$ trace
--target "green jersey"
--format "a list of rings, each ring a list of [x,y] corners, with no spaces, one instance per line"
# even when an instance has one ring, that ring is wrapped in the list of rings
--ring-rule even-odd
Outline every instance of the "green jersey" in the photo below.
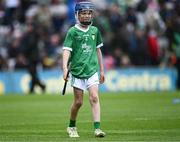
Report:
[[[89,26],[87,30],[86,31],[82,29],[77,25],[71,27],[68,32],[65,39],[63,49],[70,50],[71,52],[70,62],[71,62],[70,66],[70,70],[72,75],[78,78],[87,78],[91,77],[94,73],[98,71],[99,68],[98,63],[98,58],[96,48],[101,48],[99,47],[103,46],[101,34],[97,28],[93,26]]]

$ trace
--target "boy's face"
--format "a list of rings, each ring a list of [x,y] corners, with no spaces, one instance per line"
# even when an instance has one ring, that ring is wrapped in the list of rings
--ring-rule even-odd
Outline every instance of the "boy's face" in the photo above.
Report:
[[[91,24],[93,17],[93,11],[91,10],[82,10],[84,11],[80,11],[78,14],[78,19],[80,22],[88,25],[89,24]]]

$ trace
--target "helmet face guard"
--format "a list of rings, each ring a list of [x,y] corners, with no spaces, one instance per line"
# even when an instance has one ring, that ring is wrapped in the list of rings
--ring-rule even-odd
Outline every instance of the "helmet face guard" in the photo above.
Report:
[[[92,24],[93,18],[92,18],[88,21],[79,21],[79,17],[78,16],[80,12],[85,11],[90,11],[94,12],[95,8],[95,6],[90,2],[80,2],[76,4],[75,9],[75,13],[77,21],[82,25],[86,25],[84,26],[91,25]]]

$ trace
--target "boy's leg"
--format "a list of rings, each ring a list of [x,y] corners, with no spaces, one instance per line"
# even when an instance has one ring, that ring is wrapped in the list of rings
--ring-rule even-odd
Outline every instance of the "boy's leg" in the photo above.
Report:
[[[68,126],[67,131],[69,135],[69,137],[79,137],[78,132],[77,134],[76,121],[77,115],[79,110],[83,103],[83,90],[79,89],[74,87],[73,90],[74,88],[74,100],[72,105],[71,108],[70,120],[69,127]]]
[[[104,137],[105,135],[105,134],[100,128],[100,105],[98,93],[98,85],[96,84],[88,88],[89,92],[89,98],[92,109],[93,118],[94,122],[95,134],[96,137]]]
[[[78,112],[83,103],[83,90],[73,87],[74,93],[74,100],[72,105],[71,108],[70,120],[71,120],[75,121],[77,117]]]
[[[93,118],[94,122],[100,122],[100,106],[98,92],[98,85],[92,85],[92,86],[88,88],[89,92],[89,99],[92,109]]]

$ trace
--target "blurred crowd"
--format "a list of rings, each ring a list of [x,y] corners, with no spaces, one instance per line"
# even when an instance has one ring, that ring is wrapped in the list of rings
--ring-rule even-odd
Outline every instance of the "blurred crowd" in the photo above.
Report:
[[[94,25],[98,27],[102,33],[104,44],[102,51],[104,55],[104,65],[107,70],[119,67],[146,66],[155,66],[162,67],[171,66],[179,68],[180,48],[180,0],[91,0],[96,6],[97,10],[95,14]],[[75,0],[0,0],[0,70],[2,71],[22,69],[26,69],[29,62],[37,62],[42,69],[48,69],[60,67],[62,61],[61,57],[63,42],[64,38],[69,27],[75,24],[74,9]]]

